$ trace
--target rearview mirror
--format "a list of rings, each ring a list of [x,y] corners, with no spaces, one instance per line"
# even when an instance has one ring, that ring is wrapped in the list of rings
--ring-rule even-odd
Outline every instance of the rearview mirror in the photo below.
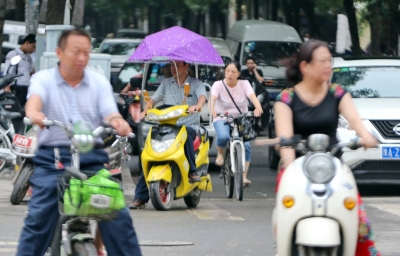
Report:
[[[14,66],[18,64],[21,60],[21,57],[19,55],[15,55],[17,56],[12,57],[10,63],[13,67]]]

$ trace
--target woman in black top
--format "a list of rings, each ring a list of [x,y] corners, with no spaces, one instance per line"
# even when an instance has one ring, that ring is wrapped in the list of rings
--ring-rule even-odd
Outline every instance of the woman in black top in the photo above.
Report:
[[[327,44],[321,41],[314,40],[310,40],[305,42],[301,45],[300,49],[288,63],[287,74],[287,78],[295,84],[294,88],[284,90],[277,98],[274,108],[276,133],[277,137],[284,137],[289,138],[296,134],[300,134],[306,140],[310,134],[321,133],[330,136],[330,146],[338,143],[336,136],[336,131],[338,124],[339,112],[343,115],[349,123],[352,128],[361,138],[365,148],[373,147],[377,145],[377,141],[373,135],[365,128],[352,101],[351,95],[347,93],[338,85],[328,83],[332,73],[332,57]],[[356,255],[380,255],[375,247],[374,242],[371,238],[372,231],[359,197],[359,203],[360,229]],[[284,168],[295,160],[295,150],[291,148],[281,148],[280,152],[282,167],[281,174]]]

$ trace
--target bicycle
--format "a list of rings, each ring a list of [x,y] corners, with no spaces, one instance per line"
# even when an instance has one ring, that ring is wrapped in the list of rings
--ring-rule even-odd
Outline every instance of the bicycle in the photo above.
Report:
[[[57,180],[58,202],[60,215],[51,246],[45,254],[47,256],[80,255],[97,256],[97,252],[94,244],[97,221],[111,221],[125,205],[121,183],[109,174],[103,176],[104,172],[101,171],[97,172],[80,171],[80,151],[90,151],[93,147],[95,143],[95,138],[105,131],[110,131],[110,127],[99,126],[93,132],[89,125],[83,123],[78,127],[65,125],[61,122],[54,120],[42,120],[44,126],[57,126],[63,129],[71,141],[71,166],[64,168],[66,173],[59,176]],[[31,120],[24,117],[24,123],[30,126]],[[101,182],[94,182],[91,178],[95,177],[104,180]],[[59,156],[59,151],[55,148],[56,163]],[[62,164],[58,161],[59,168],[63,168]],[[127,137],[134,137],[133,132]],[[105,186],[104,178],[108,182]],[[112,130],[115,135],[116,130]]]
[[[237,200],[242,201],[243,197],[243,190],[244,186],[243,179],[243,175],[246,171],[245,166],[245,149],[243,139],[240,135],[238,130],[237,119],[242,116],[245,115],[249,117],[253,116],[253,112],[248,112],[248,113],[234,117],[225,113],[217,113],[218,117],[226,118],[226,125],[230,125],[230,139],[223,151],[224,164],[221,168],[221,173],[220,178],[224,179],[225,190],[227,198],[232,198],[234,190],[236,195]]]

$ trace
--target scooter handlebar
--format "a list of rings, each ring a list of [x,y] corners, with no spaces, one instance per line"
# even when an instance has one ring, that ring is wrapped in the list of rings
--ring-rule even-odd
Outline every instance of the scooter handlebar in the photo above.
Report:
[[[66,171],[74,177],[78,179],[83,181],[88,179],[87,175],[71,167],[65,167],[65,171]]]

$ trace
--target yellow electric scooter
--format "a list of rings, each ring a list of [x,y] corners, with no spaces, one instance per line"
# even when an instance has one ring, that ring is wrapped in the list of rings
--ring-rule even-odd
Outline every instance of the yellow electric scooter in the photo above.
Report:
[[[147,120],[154,122],[158,122],[158,125],[152,127],[148,134],[141,157],[142,166],[145,179],[150,191],[150,196],[153,206],[158,210],[169,210],[172,205],[172,201],[180,198],[184,198],[185,204],[189,207],[196,207],[199,203],[202,191],[212,191],[212,184],[210,176],[208,173],[209,160],[208,153],[210,145],[207,130],[201,127],[197,133],[194,145],[196,160],[197,173],[202,178],[200,182],[191,183],[188,178],[189,167],[189,163],[184,151],[184,145],[188,135],[186,126],[176,126],[176,123],[179,118],[189,115],[188,111],[189,105],[178,105],[162,109],[150,109],[147,113]]]

